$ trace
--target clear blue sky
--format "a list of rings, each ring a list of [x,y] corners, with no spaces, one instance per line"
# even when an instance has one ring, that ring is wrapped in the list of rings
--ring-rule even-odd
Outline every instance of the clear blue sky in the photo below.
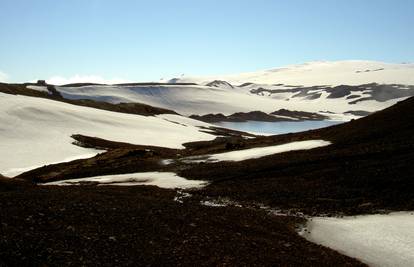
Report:
[[[173,1],[145,0],[0,0],[0,72],[7,75],[9,81],[25,81],[53,76],[98,75],[109,79],[115,77],[138,81],[157,80],[162,77],[169,78],[183,73],[197,75],[236,73],[316,60],[364,59],[391,62],[414,62],[414,1],[410,0],[206,0],[179,0]]]

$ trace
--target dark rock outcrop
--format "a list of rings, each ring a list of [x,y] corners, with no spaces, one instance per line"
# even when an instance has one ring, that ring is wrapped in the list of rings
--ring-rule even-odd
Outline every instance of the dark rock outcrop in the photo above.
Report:
[[[324,120],[330,118],[328,117],[317,113],[298,111],[291,111],[284,109],[279,110],[268,114],[262,111],[240,112],[234,113],[227,116],[220,113],[216,114],[196,115],[191,115],[190,118],[210,123],[223,122],[237,122],[256,121],[271,122],[290,121],[313,120]]]
[[[324,120],[329,119],[329,117],[318,113],[309,112],[299,111],[292,111],[285,109],[280,109],[280,110],[270,113],[270,114],[274,115],[290,117],[299,120]]]
[[[218,80],[214,80],[214,81],[207,83],[206,86],[213,87],[220,87],[235,88],[231,84],[225,81]]]
[[[201,115],[191,115],[190,118],[202,121],[211,123],[218,122],[234,122],[257,121],[264,121],[268,122],[283,121],[287,119],[281,119],[275,116],[259,111],[252,111],[250,112],[239,112],[226,116],[220,113],[218,114],[208,114],[200,116]]]
[[[371,112],[360,110],[355,110],[353,111],[348,111],[343,113],[345,114],[349,114],[357,116],[361,116],[362,117],[367,116],[373,113]]]
[[[286,99],[295,98],[303,98],[309,100],[319,99],[322,95],[321,92],[325,92],[328,93],[327,98],[332,99],[344,98],[347,100],[354,100],[348,103],[353,104],[363,101],[372,100],[382,102],[393,99],[414,96],[414,86],[410,85],[394,84],[386,84],[370,83],[356,86],[345,85],[333,86],[335,87],[327,86],[314,86],[306,87],[294,86],[288,89],[274,89],[261,87],[249,90],[251,93],[263,96],[268,95],[277,97],[278,94],[284,94],[289,93],[292,95]],[[285,88],[289,86],[284,85]]]

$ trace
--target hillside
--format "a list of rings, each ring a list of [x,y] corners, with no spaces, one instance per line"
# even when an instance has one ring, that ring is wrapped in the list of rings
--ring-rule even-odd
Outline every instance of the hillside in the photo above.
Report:
[[[54,165],[25,173],[21,177],[27,179],[35,179],[42,182],[82,177],[77,170],[81,169],[87,171],[89,176],[112,174],[117,170],[123,173],[142,170],[175,172],[181,177],[212,182],[205,188],[195,193],[201,198],[227,198],[248,203],[261,203],[285,209],[296,209],[311,214],[318,214],[328,212],[362,213],[385,209],[402,210],[414,208],[414,196],[410,189],[413,183],[410,165],[414,157],[413,151],[414,141],[412,134],[414,126],[413,110],[414,106],[414,98],[410,98],[388,109],[348,123],[300,133],[242,139],[238,137],[218,138],[212,141],[202,141],[183,144],[186,148],[177,155],[166,150],[154,150],[156,154],[137,156],[136,148],[129,148],[115,145],[110,152],[92,159]],[[320,140],[331,141],[331,145],[319,148],[281,153],[242,161],[228,161],[210,162],[185,160],[195,156],[199,159],[210,154],[283,144],[305,140]],[[112,167],[111,169],[99,168],[99,164]],[[164,164],[166,159],[173,163]]]
[[[34,168],[53,163],[91,157],[103,150],[83,148],[72,144],[75,140],[70,137],[74,134],[80,134],[108,139],[114,141],[145,145],[160,146],[175,148],[182,148],[182,144],[191,141],[208,140],[215,139],[214,135],[202,131],[198,126],[208,127],[208,124],[172,114],[163,114],[155,116],[147,116],[114,112],[70,104],[43,98],[0,93],[0,110],[3,115],[0,118],[0,137],[2,141],[0,145],[0,173],[10,177]]]
[[[337,61],[335,62],[314,62],[251,73],[216,77],[184,77],[177,79],[173,79],[168,83],[145,83],[110,85],[84,84],[57,86],[56,90],[66,99],[72,100],[87,99],[115,104],[124,103],[140,103],[175,111],[186,116],[194,115],[198,116],[221,113],[226,116],[240,112],[246,113],[256,111],[270,113],[280,109],[285,109],[293,111],[318,113],[333,120],[348,120],[386,108],[401,100],[414,95],[414,68],[414,64],[391,64],[379,62],[363,61]]]
[[[239,137],[229,137],[181,144],[185,147],[178,155],[176,150],[116,142],[81,136],[76,137],[88,146],[101,145],[109,151],[91,159],[53,165],[28,172],[13,180],[0,178],[0,188],[2,228],[0,246],[0,262],[4,265],[50,264],[65,265],[69,261],[79,265],[114,263],[128,265],[130,260],[151,265],[167,264],[198,265],[213,265],[225,262],[229,264],[265,265],[269,263],[283,265],[342,266],[359,266],[358,262],[324,247],[313,244],[298,236],[297,227],[305,222],[300,214],[314,215],[329,214],[334,215],[375,213],[393,210],[414,210],[413,175],[411,164],[414,159],[414,139],[412,133],[414,129],[414,98],[410,98],[387,109],[351,122],[322,129],[293,134],[243,139]],[[176,171],[181,177],[210,181],[206,187],[195,190],[166,190],[148,186],[96,186],[91,184],[80,186],[35,186],[23,181],[40,182],[39,177],[46,179],[75,178],[79,174],[91,176],[112,172],[139,171]],[[308,150],[298,150],[239,161],[221,161],[215,162],[191,161],[191,156],[199,159],[205,155],[287,143],[306,140],[326,140],[324,146]],[[163,163],[167,159],[172,163]]]
[[[394,210],[414,210],[414,195],[412,190],[414,173],[411,166],[414,161],[414,138],[412,134],[414,130],[414,98],[411,98],[387,109],[364,118],[340,125],[301,133],[253,139],[249,142],[245,142],[245,146],[263,146],[278,143],[285,143],[296,140],[320,139],[332,141],[332,145],[316,149],[291,152],[238,162],[223,162],[195,165],[181,172],[180,175],[194,179],[206,179],[214,181],[200,194],[211,197],[225,196],[235,200],[262,203],[285,209],[296,209],[311,214],[317,214],[329,212],[364,213],[387,209]]]

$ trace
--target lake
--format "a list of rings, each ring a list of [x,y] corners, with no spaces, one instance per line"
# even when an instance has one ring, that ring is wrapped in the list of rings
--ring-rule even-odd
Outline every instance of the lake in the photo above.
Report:
[[[326,127],[342,123],[345,121],[336,121],[324,120],[322,121],[298,121],[270,122],[255,121],[239,122],[226,122],[212,123],[215,125],[226,128],[240,131],[249,132],[254,134],[258,134],[269,135],[291,133],[304,131]]]

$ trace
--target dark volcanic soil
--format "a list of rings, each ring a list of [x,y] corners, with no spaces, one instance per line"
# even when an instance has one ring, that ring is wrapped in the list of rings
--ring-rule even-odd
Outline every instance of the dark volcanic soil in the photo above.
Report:
[[[213,141],[188,143],[185,150],[175,150],[153,147],[136,146],[78,135],[77,140],[85,145],[106,147],[109,151],[94,158],[47,166],[21,175],[22,180],[0,178],[0,265],[22,266],[101,265],[107,266],[124,265],[194,265],[319,266],[359,265],[358,262],[328,249],[308,242],[297,235],[294,229],[303,219],[292,217],[277,217],[253,208],[221,207],[206,207],[199,204],[202,199],[226,198],[251,206],[257,202],[284,210],[304,212],[311,215],[322,214],[356,214],[377,212],[387,210],[414,210],[414,97],[392,107],[359,120],[322,129],[293,134],[243,139],[234,132]],[[173,200],[178,192],[145,186],[125,187],[91,186],[56,187],[30,185],[34,181],[46,181],[64,177],[68,178],[150,170],[172,171],[190,179],[203,179],[211,181],[210,185],[201,190],[191,192],[192,196],[181,203]],[[310,139],[330,140],[333,145],[316,149],[283,153],[246,161],[191,164],[180,161],[182,157],[279,144]],[[165,158],[177,160],[173,164],[163,165],[158,162]]]
[[[194,165],[179,172],[180,176],[202,179],[213,180],[212,184],[199,193],[206,197],[225,196],[239,201],[258,202],[285,209],[295,209],[309,214],[340,213],[353,214],[375,212],[382,210],[414,210],[414,204],[414,149],[414,98],[410,98],[392,107],[359,120],[323,129],[288,135],[258,138],[247,141],[247,147],[249,142],[262,145],[301,139],[320,139],[333,141],[333,145],[316,149],[284,153],[240,162],[224,162]]]
[[[0,266],[186,266],[302,266],[363,266],[356,261],[326,248],[310,243],[296,234],[293,227],[303,220],[291,217],[277,217],[253,210],[232,207],[220,208],[202,206],[197,203],[188,202],[180,203],[172,200],[176,194],[174,190],[164,190],[154,187],[54,187],[6,186],[0,179]]]
[[[210,185],[196,194],[197,198],[214,197],[226,197],[240,202],[261,203],[286,210],[297,210],[311,215],[322,214],[355,214],[375,212],[386,210],[414,210],[414,170],[411,166],[414,162],[414,97],[392,107],[359,120],[322,129],[293,134],[245,139],[238,137],[219,138],[213,141],[188,143],[185,150],[179,151],[164,150],[145,152],[126,148],[114,149],[105,154],[89,159],[49,166],[25,173],[19,176],[28,180],[45,181],[118,173],[124,173],[142,171],[173,171],[186,178],[211,181]],[[178,160],[182,157],[279,144],[310,139],[319,139],[332,141],[332,145],[316,149],[283,153],[239,162],[226,162],[190,164]],[[165,165],[160,164],[161,159],[178,159],[175,164]]]

